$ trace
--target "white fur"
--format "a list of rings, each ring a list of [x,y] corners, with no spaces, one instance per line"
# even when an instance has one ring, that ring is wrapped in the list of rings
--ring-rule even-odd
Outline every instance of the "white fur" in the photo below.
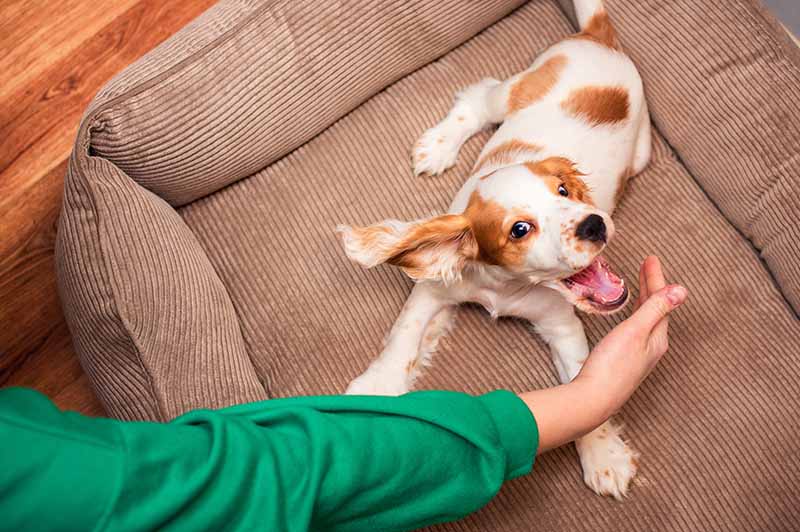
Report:
[[[594,14],[604,10],[604,6],[602,0],[574,0],[573,2],[579,27],[584,28]]]
[[[503,121],[503,111],[486,104],[501,83],[495,79],[487,78],[464,89],[457,94],[452,109],[440,123],[426,131],[415,145],[413,150],[414,174],[418,175],[424,173],[435,175],[454,165],[459,151],[464,142],[489,124]]]
[[[588,342],[569,293],[556,281],[587,265],[605,246],[579,253],[565,244],[562,235],[574,233],[574,224],[591,212],[602,215],[608,228],[609,240],[613,235],[612,215],[619,179],[627,167],[638,173],[650,159],[650,125],[640,77],[633,63],[624,54],[585,39],[569,39],[553,45],[536,59],[530,69],[535,69],[554,55],[563,54],[568,60],[555,85],[541,100],[510,114],[506,109],[509,93],[523,73],[502,82],[488,78],[459,92],[450,113],[438,124],[424,133],[413,149],[414,172],[437,174],[452,166],[463,143],[476,132],[492,124],[503,122],[484,148],[482,155],[508,140],[516,139],[542,147],[535,155],[540,160],[552,156],[565,157],[576,163],[591,191],[596,208],[555,196],[541,187],[519,163],[532,157],[522,149],[509,162],[480,169],[469,178],[454,198],[449,213],[463,213],[474,190],[510,210],[520,208],[535,211],[542,229],[519,271],[476,262],[463,266],[441,252],[441,272],[451,272],[417,284],[387,339],[383,352],[346,390],[352,394],[403,394],[411,388],[421,366],[427,363],[447,320],[440,318],[461,302],[478,302],[493,316],[515,316],[529,320],[551,348],[554,363],[560,382],[568,382],[576,376],[589,353]],[[623,498],[636,471],[636,454],[621,438],[619,428],[608,422],[576,442],[587,485],[598,493]],[[573,89],[589,85],[623,87],[629,92],[629,118],[621,124],[594,126],[568,115],[560,106]],[[392,221],[383,223],[392,229],[385,239],[366,249],[350,237],[350,228],[341,228],[348,257],[368,267],[376,265],[387,248],[398,241],[410,224]],[[582,26],[603,7],[600,0],[575,0],[576,13]]]

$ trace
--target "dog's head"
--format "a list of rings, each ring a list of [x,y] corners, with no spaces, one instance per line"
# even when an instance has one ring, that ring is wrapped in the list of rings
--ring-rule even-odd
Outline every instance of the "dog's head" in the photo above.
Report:
[[[628,291],[624,283],[599,256],[614,233],[614,225],[608,214],[595,207],[589,190],[572,163],[564,158],[554,157],[537,162],[520,164],[502,168],[480,178],[463,213],[445,215],[413,222],[387,221],[364,228],[340,227],[347,255],[356,262],[368,268],[386,262],[399,266],[411,277],[418,280],[436,280],[448,283],[458,280],[467,268],[500,268],[513,277],[524,278],[533,283],[546,285],[559,291],[580,309],[589,312],[611,313],[619,309],[627,302]]]

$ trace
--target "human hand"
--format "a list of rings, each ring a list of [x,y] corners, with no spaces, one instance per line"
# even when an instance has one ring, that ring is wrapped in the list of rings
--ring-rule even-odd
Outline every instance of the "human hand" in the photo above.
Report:
[[[626,320],[613,329],[591,352],[576,380],[597,391],[593,396],[602,398],[608,416],[617,411],[629,398],[651,371],[668,349],[668,314],[686,300],[688,291],[680,285],[666,285],[660,261],[657,257],[649,256],[642,264],[639,275],[640,294],[637,303],[637,310]]]
[[[657,258],[652,256],[645,259],[640,270],[640,293],[636,311],[626,320],[613,329],[591,352],[579,374],[569,384],[523,393],[519,396],[533,412],[539,428],[539,453],[560,446],[592,431],[604,422],[625,403],[668,349],[668,314],[685,301],[688,293],[684,287],[676,285],[666,286],[660,262]]]

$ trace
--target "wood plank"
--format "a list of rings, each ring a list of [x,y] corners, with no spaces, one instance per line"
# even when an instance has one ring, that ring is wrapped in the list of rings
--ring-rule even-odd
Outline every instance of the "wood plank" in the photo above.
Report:
[[[16,5],[3,3],[0,9],[0,35],[5,35],[0,40],[0,69],[4,74],[3,83],[0,87],[0,99],[5,99],[21,87],[40,78],[49,65],[71,54],[85,41],[135,4],[138,0],[109,0],[96,3],[93,9],[89,9],[86,0],[60,0],[55,11],[53,2],[48,0],[34,0]]]
[[[77,360],[57,296],[54,259],[55,230],[61,201],[64,173],[80,117],[96,92],[114,75],[209,8],[215,0],[200,0],[179,4],[150,0],[99,1],[69,0],[59,3],[57,11],[47,0],[7,0],[0,4],[0,66],[5,72],[0,94],[0,199],[0,324],[0,386],[28,386],[44,392],[62,408],[76,410],[89,415],[103,415],[103,410]]]
[[[23,386],[33,388],[47,395],[62,409],[75,410],[88,415],[99,416],[104,414],[104,409],[92,390],[87,377],[80,366],[77,356],[73,352],[69,332],[63,320],[56,323],[26,363],[10,376],[2,385],[7,386]]]
[[[211,0],[196,1],[186,4],[184,9],[174,9],[173,4],[152,0],[144,0],[135,5],[87,40],[74,53],[54,61],[38,78],[17,88],[6,97],[0,97],[0,138],[4,139],[0,153],[0,213],[36,182],[69,155],[80,118],[94,95],[111,77],[185,25],[215,2]]]
[[[54,231],[62,196],[63,181],[68,161],[63,158],[60,163],[28,188],[24,194],[13,191],[14,201],[5,205],[0,218],[0,279],[0,283],[5,283],[7,277],[14,274],[15,265],[25,260],[24,256],[31,252],[32,247],[37,246],[37,238],[39,247],[43,245],[42,238],[48,238],[47,234]],[[14,294],[4,294],[0,291],[0,297],[13,297]],[[52,251],[52,241],[47,250]]]
[[[65,160],[32,188],[31,193],[20,198],[0,220],[0,234],[4,235],[0,264],[0,323],[14,325],[0,328],[0,345],[2,349],[0,360],[0,384],[13,369],[20,366],[27,357],[33,354],[51,333],[52,328],[63,320],[57,295],[54,256],[56,226],[61,200],[60,190],[66,165]]]

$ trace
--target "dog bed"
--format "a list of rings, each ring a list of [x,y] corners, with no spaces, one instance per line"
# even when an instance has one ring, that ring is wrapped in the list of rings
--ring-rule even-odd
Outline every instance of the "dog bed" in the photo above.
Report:
[[[455,91],[486,76],[504,78],[526,67],[538,51],[573,31],[568,1],[401,0],[337,2],[224,0],[110,82],[97,96],[82,121],[68,171],[56,250],[60,293],[75,345],[95,390],[110,415],[124,419],[167,420],[187,410],[291,395],[340,393],[377,353],[412,285],[396,268],[362,271],[345,258],[333,229],[339,222],[366,224],[386,217],[412,219],[443,210],[467,175],[489,131],[467,142],[456,167],[438,178],[413,178],[409,153],[418,135],[445,115]],[[654,127],[654,158],[645,172],[633,180],[615,216],[618,234],[605,256],[634,286],[639,263],[648,253],[661,256],[670,279],[688,286],[692,300],[671,319],[671,352],[618,416],[643,459],[630,496],[623,504],[595,495],[583,485],[574,448],[568,446],[539,457],[532,474],[509,483],[487,507],[463,521],[436,527],[443,530],[789,530],[798,525],[800,411],[800,230],[797,223],[800,170],[800,53],[771,16],[749,0],[606,0],[606,4],[623,46],[642,72]],[[479,308],[460,310],[457,329],[439,344],[435,370],[423,376],[418,386],[479,393],[500,387],[519,391],[556,384],[547,348],[519,321],[493,321]],[[610,317],[586,317],[587,334],[594,343],[630,312]]]

